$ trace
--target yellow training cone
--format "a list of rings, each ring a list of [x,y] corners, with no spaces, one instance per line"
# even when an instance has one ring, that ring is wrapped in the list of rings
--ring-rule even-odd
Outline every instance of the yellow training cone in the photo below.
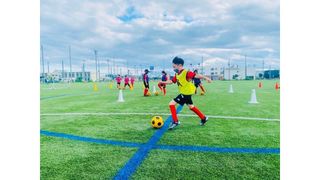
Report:
[[[96,83],[94,83],[94,88],[93,86],[94,91],[98,91],[98,88]]]

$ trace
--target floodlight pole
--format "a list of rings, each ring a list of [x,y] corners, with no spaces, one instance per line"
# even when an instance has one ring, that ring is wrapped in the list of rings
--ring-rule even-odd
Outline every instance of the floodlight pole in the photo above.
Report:
[[[62,59],[62,81],[64,81],[64,61]]]
[[[247,66],[246,53],[245,55],[245,80],[247,76]]]
[[[263,75],[262,77],[264,80],[264,67],[265,63],[263,59],[262,64],[262,71]]]
[[[69,63],[70,69],[69,78],[69,82],[72,77],[72,70],[71,57],[71,46],[69,46]]]
[[[43,49],[43,45],[41,45],[41,54],[42,68],[42,76],[44,77],[45,72],[44,67],[44,62]]]
[[[201,57],[202,59],[202,68],[201,73],[203,76],[204,72],[203,61],[203,56]]]
[[[95,58],[96,72],[96,82],[98,78],[98,73],[97,60],[97,50],[94,50]]]
[[[100,83],[100,61],[98,57],[97,56],[98,68],[98,80]]]
[[[49,76],[49,71],[50,73],[49,68],[49,60],[47,63],[47,72]]]
[[[229,68],[228,72],[228,76],[229,80],[231,80],[230,73],[230,58],[228,64],[228,70]]]
[[[271,79],[271,65],[269,65],[269,79]]]
[[[82,76],[82,81],[85,81],[85,60],[83,60],[82,73],[83,71]]]

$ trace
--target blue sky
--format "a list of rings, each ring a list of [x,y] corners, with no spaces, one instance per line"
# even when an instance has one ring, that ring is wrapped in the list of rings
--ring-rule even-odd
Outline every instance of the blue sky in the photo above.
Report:
[[[152,65],[163,68],[171,67],[171,61],[174,56],[179,56],[185,59],[187,64],[201,62],[202,56],[206,67],[217,65],[227,65],[229,58],[232,64],[244,65],[244,56],[245,54],[249,65],[262,66],[263,59],[267,68],[270,64],[273,68],[278,68],[280,63],[280,5],[278,0],[206,0],[192,1],[188,0],[180,1],[129,1],[61,0],[57,1],[51,0],[41,0],[41,43],[44,48],[44,60],[50,62],[50,70],[61,69],[61,63],[63,59],[66,67],[68,62],[68,47],[71,46],[73,69],[80,70],[84,61],[88,69],[94,70],[94,49],[98,50],[98,57],[104,69],[108,59],[113,60],[120,66],[125,65],[127,61],[130,67],[139,66],[148,67]]]

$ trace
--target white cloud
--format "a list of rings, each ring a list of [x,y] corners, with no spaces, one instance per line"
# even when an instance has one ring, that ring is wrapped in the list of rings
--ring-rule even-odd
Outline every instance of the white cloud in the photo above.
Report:
[[[241,53],[246,53],[252,62],[263,59],[267,59],[274,64],[279,64],[280,53],[279,40],[279,0],[207,0],[193,1],[189,0],[183,1],[138,1],[134,2],[122,0],[118,1],[108,1],[86,0],[82,1],[68,0],[57,1],[47,0],[41,2],[41,43],[45,48],[45,56],[51,57],[50,62],[60,63],[62,58],[68,58],[68,45],[72,45],[72,54],[75,63],[80,63],[84,59],[93,59],[93,49],[97,49],[102,57],[111,57],[130,61],[133,64],[146,64],[151,63],[156,64],[164,60],[168,66],[171,66],[171,58],[177,55],[190,60],[205,58],[208,63],[215,62],[223,63],[228,58],[236,60],[241,58]],[[130,8],[136,16],[126,16]],[[127,22],[119,17],[128,17]]]

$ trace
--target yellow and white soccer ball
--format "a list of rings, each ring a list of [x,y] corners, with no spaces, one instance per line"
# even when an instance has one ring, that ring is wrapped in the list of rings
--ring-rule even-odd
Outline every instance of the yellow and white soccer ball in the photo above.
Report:
[[[154,116],[151,121],[151,123],[152,127],[157,129],[162,127],[164,124],[164,122],[161,116]]]
[[[151,96],[151,94],[149,90],[147,93],[147,96]]]
[[[160,95],[159,94],[159,92],[157,91],[153,94],[156,96]]]

